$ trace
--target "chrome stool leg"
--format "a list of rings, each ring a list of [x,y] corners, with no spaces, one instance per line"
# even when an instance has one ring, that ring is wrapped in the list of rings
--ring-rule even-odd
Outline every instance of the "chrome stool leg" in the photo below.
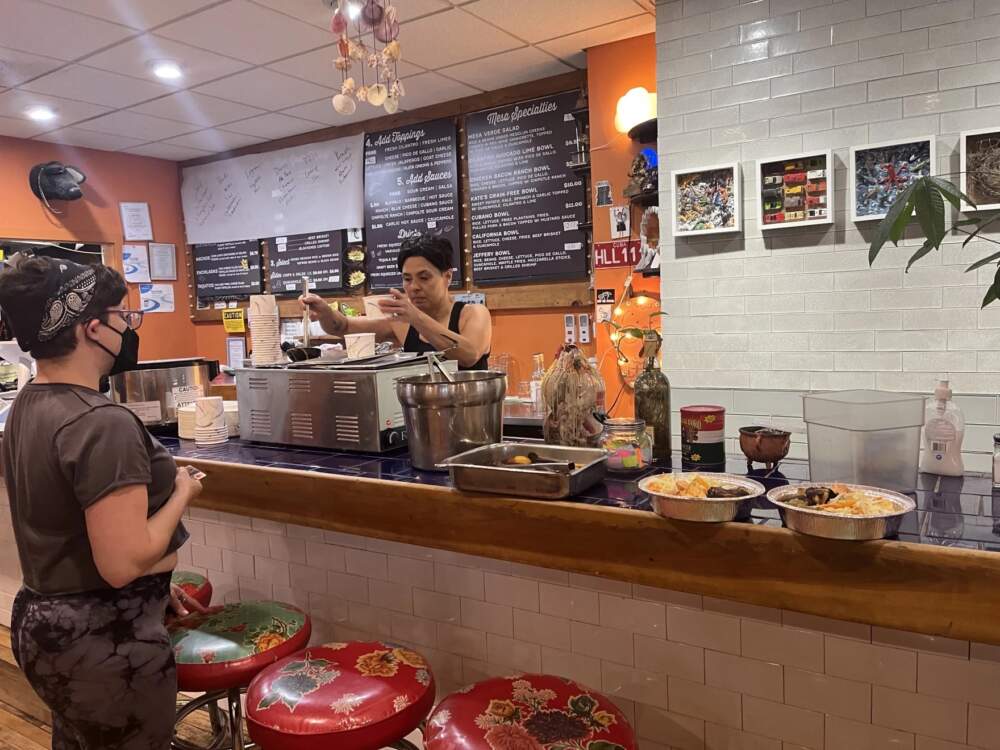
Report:
[[[238,688],[223,690],[207,693],[186,703],[178,710],[175,722],[175,726],[199,709],[204,708],[208,711],[212,727],[212,738],[208,746],[201,747],[188,742],[175,735],[171,743],[171,750],[251,750],[258,745],[245,742],[242,733],[243,724],[241,695],[242,691]],[[218,707],[218,700],[227,700],[227,709],[224,711]]]

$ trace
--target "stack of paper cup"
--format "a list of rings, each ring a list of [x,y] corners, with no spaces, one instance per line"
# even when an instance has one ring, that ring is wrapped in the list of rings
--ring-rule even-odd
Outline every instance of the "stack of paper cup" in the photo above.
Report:
[[[374,333],[360,333],[356,334],[347,334],[344,338],[348,359],[354,359],[374,356],[376,352],[376,342]]]
[[[193,440],[195,437],[195,415],[196,405],[191,403],[177,407],[178,427],[178,438],[186,440]]]
[[[218,445],[228,440],[229,432],[225,417],[223,397],[204,397],[198,399],[195,404],[195,441],[198,446]]]
[[[225,420],[227,425],[229,437],[239,437],[240,431],[238,401],[226,400],[224,404]]]
[[[252,340],[252,362],[254,366],[260,366],[284,363],[286,359],[281,349],[280,326],[279,312],[276,297],[272,295],[251,295],[249,305],[249,323]]]

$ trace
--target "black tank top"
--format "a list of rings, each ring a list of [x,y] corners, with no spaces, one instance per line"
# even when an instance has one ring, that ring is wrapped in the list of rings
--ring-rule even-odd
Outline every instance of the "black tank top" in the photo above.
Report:
[[[422,340],[418,331],[411,325],[408,329],[402,349],[407,352],[424,353],[437,350],[434,346]],[[461,313],[466,304],[460,300],[453,303],[449,320],[448,329],[453,332],[460,334],[459,324]],[[471,366],[467,367],[458,366],[460,370],[488,370],[488,362],[489,352]]]

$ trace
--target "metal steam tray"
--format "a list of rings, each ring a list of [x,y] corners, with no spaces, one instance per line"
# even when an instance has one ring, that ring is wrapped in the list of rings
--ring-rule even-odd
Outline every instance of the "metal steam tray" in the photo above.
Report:
[[[478,492],[529,497],[543,499],[562,499],[576,495],[603,480],[607,472],[607,453],[601,449],[577,448],[536,443],[519,443],[505,442],[492,444],[461,453],[445,460],[438,466],[449,469],[452,482],[456,489]],[[526,455],[532,451],[544,460],[572,462],[577,464],[572,471],[505,465],[505,461],[517,455]]]

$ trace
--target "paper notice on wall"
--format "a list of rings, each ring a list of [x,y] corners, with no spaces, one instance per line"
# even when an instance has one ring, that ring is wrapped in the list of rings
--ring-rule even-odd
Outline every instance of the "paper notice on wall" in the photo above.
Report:
[[[139,285],[142,312],[147,314],[158,313],[171,313],[175,311],[173,286],[169,284],[155,284],[150,283]]]
[[[151,281],[149,259],[146,245],[136,244],[125,244],[122,248],[122,256],[125,281],[132,283],[147,283]]]
[[[177,280],[176,257],[176,245],[169,243],[150,243],[148,251],[149,257],[149,268],[150,280]]]
[[[153,234],[149,208],[149,204],[144,202],[120,202],[119,206],[124,238],[127,241],[153,241]]]

